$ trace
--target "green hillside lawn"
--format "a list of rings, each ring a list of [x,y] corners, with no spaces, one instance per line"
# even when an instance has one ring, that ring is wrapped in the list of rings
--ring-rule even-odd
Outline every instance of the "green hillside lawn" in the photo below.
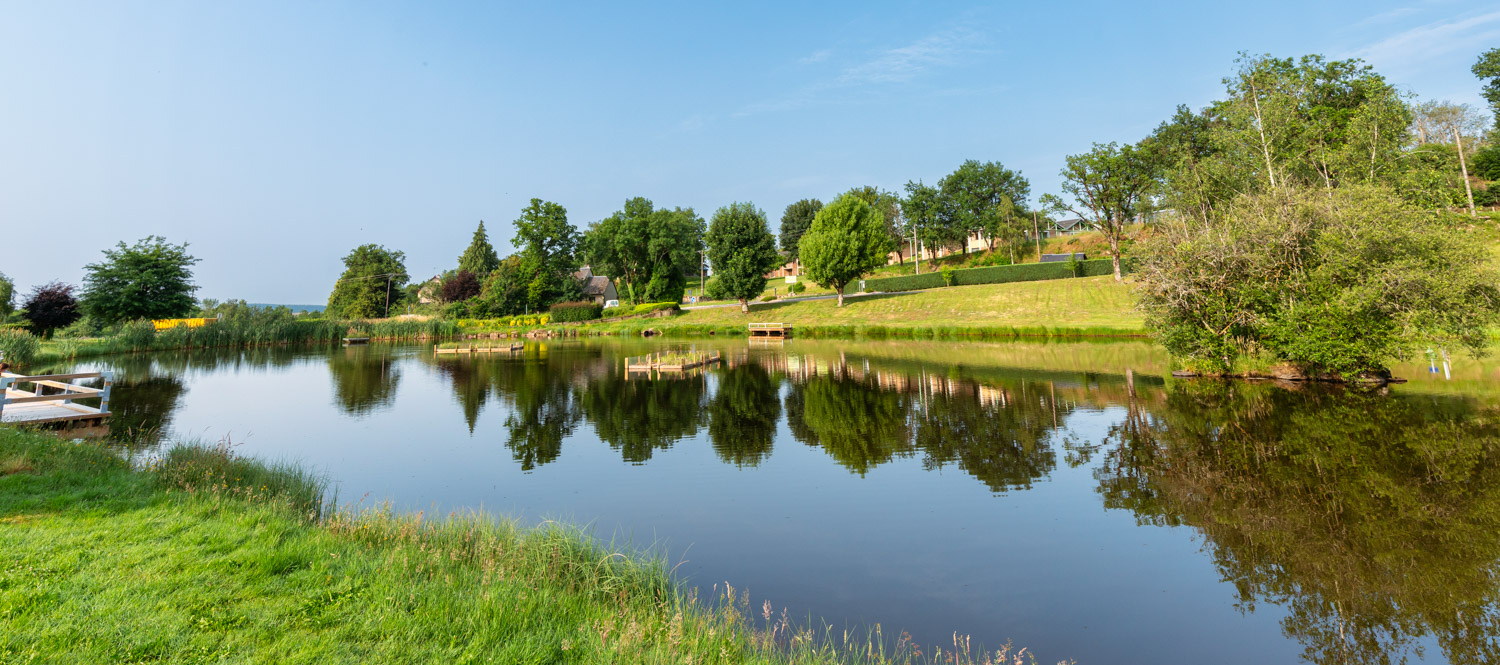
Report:
[[[780,322],[795,325],[874,325],[897,327],[949,326],[1072,327],[1100,327],[1139,332],[1143,324],[1142,316],[1134,309],[1135,299],[1131,282],[1117,283],[1110,276],[1088,278],[952,287],[916,292],[848,298],[843,308],[837,308],[834,300],[753,304],[748,317],[734,307],[691,310],[661,325],[736,325],[751,322]]]

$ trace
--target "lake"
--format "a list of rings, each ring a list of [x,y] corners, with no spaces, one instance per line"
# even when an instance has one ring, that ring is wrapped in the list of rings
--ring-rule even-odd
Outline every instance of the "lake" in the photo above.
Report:
[[[963,343],[793,340],[766,344],[738,339],[702,341],[595,340],[531,342],[518,354],[454,358],[420,345],[198,352],[90,360],[78,366],[117,371],[112,437],[143,452],[172,439],[231,440],[242,455],[297,461],[328,476],[341,501],[432,513],[485,509],[533,524],[552,519],[589,526],[598,538],[658,551],[686,582],[706,588],[727,583],[796,617],[860,631],[878,623],[888,638],[904,630],[921,644],[951,645],[954,632],[991,646],[1011,640],[1048,664],[1068,657],[1081,663],[1500,662],[1500,373],[1490,361],[1461,360],[1445,374],[1439,359],[1396,368],[1410,383],[1372,390],[1170,378],[1165,354],[1146,343]],[[627,373],[625,357],[676,349],[720,350],[723,365],[685,373]]]

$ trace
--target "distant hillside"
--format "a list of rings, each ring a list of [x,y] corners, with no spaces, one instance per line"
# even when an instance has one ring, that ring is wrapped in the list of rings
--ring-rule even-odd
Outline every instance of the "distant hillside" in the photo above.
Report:
[[[258,303],[247,303],[253,307],[262,307],[266,308],[275,307],[286,307],[294,312],[307,312],[320,313],[325,310],[326,305],[308,305],[286,304]]]

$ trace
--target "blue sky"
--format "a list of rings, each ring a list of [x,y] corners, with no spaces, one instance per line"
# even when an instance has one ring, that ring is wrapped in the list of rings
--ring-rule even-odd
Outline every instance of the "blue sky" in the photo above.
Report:
[[[1219,95],[1237,52],[1365,58],[1394,83],[1422,98],[1482,104],[1469,68],[1480,52],[1500,45],[1500,8],[1488,2],[1364,2],[1160,3],[1145,8],[1117,2],[772,4],[484,3],[266,2],[32,3],[5,1],[0,40],[0,266],[22,289],[54,279],[77,282],[102,248],[154,234],[192,245],[202,297],[322,304],[349,248],[369,241],[405,251],[414,277],[453,266],[481,218],[502,254],[509,252],[510,223],[532,196],[562,203],[579,229],[617,209],[630,196],[646,196],[660,205],[693,207],[706,217],[729,201],[752,200],[776,222],[787,203],[870,183],[893,191],[909,180],[935,181],[966,159],[997,160],[1026,174],[1036,194],[1055,191],[1062,159],[1097,142],[1138,140],[1182,103],[1199,108]]]

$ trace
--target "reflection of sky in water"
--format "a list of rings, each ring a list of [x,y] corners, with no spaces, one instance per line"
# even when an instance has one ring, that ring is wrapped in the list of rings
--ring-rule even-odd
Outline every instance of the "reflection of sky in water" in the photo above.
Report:
[[[401,509],[439,511],[484,508],[534,522],[550,518],[591,525],[598,535],[661,548],[689,581],[704,586],[727,581],[798,616],[819,615],[839,627],[879,621],[889,636],[904,628],[925,644],[947,642],[955,630],[991,645],[1011,639],[1047,662],[1235,663],[1294,662],[1305,646],[1282,635],[1283,607],[1261,601],[1251,613],[1236,608],[1237,595],[1194,528],[1141,526],[1129,510],[1105,510],[1097,475],[1110,446],[1097,447],[1127,415],[1123,370],[1105,365],[1103,374],[1004,370],[921,360],[920,346],[904,345],[906,357],[861,357],[836,345],[805,344],[764,352],[754,368],[719,369],[684,384],[647,389],[621,381],[614,352],[552,344],[548,360],[435,360],[417,347],[270,352],[267,362],[156,364],[153,375],[179,377],[181,391],[168,425],[173,438],[233,439],[245,455],[300,461],[332,478],[342,501],[391,502]],[[511,433],[570,419],[574,426],[549,453],[521,455]],[[1011,474],[1018,460],[983,447],[1006,430],[1024,429],[1041,443],[1021,460],[1033,466]],[[1143,404],[1161,404],[1161,373],[1146,371],[1136,378]],[[646,439],[640,446],[610,446],[600,432]],[[858,378],[826,379],[832,368],[853,368]],[[1423,638],[1429,657],[1441,663],[1443,650]],[[899,444],[867,440],[892,434],[907,438]],[[1067,462],[1082,454],[1090,458],[1075,468]]]

